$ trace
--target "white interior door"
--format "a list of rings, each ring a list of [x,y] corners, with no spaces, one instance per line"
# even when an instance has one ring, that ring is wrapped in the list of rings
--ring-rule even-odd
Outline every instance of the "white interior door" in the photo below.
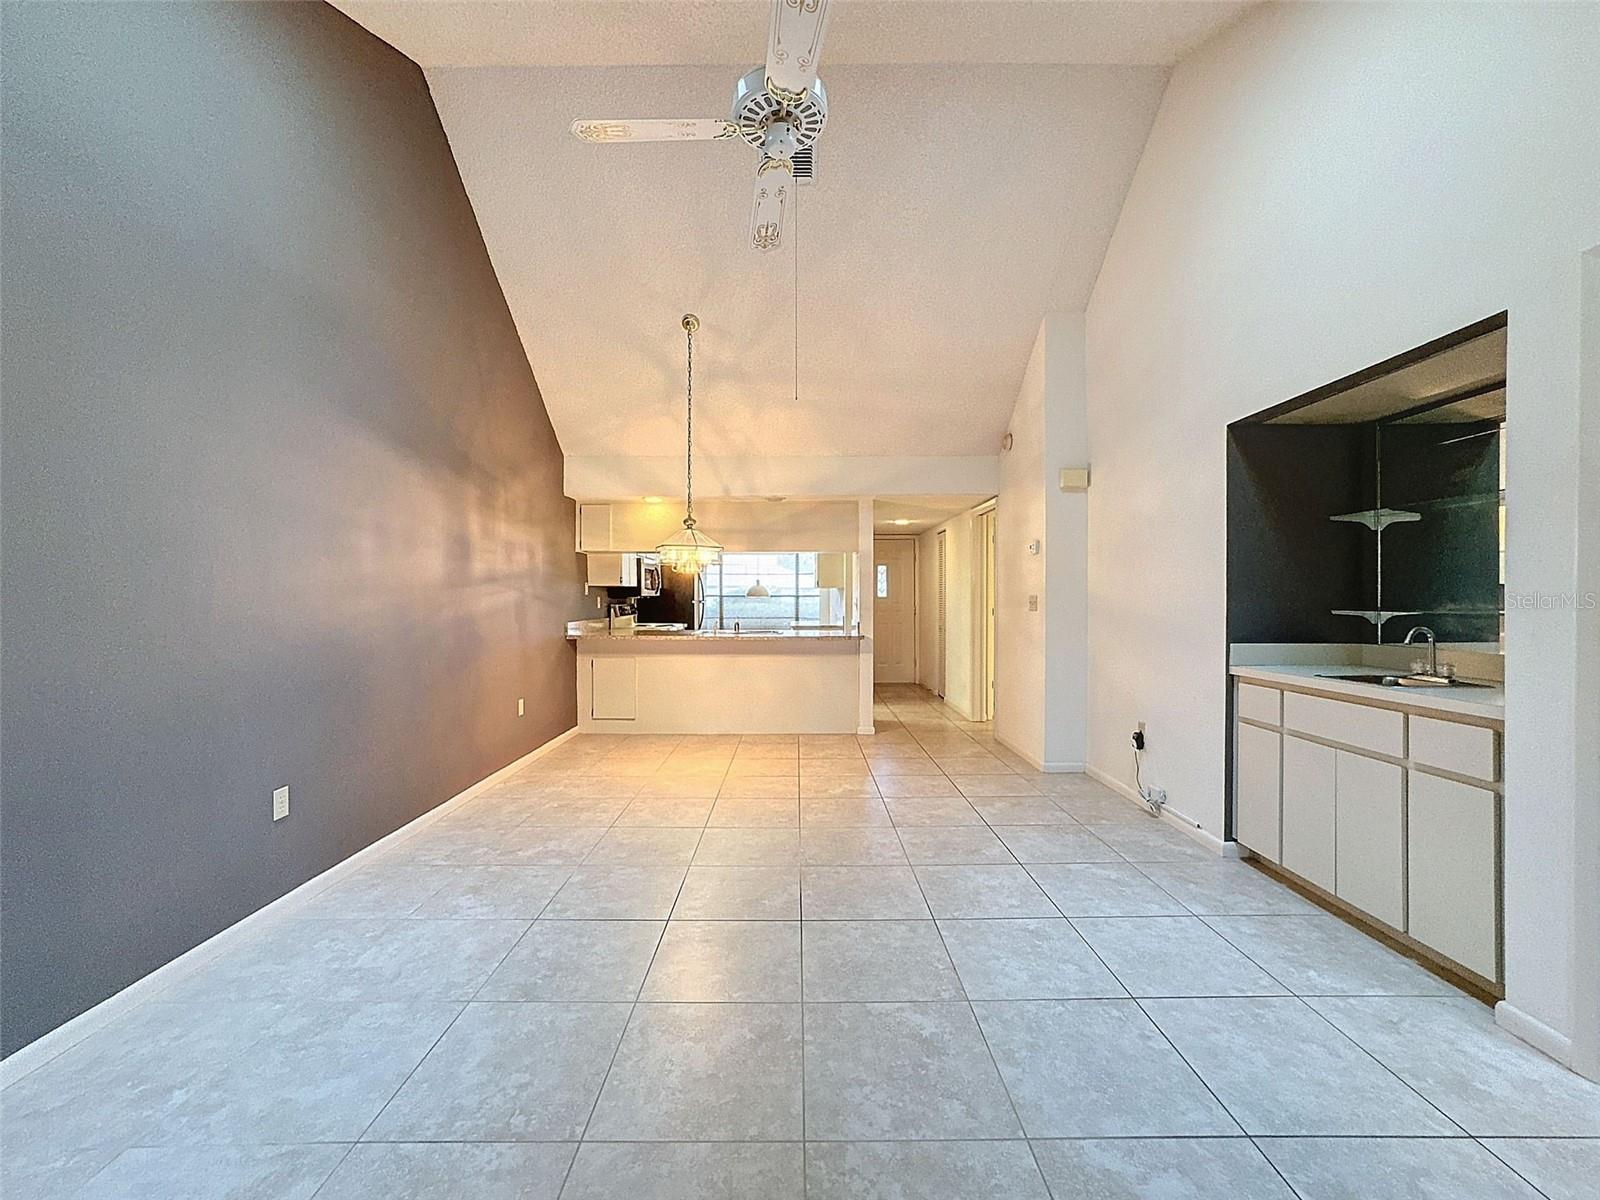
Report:
[[[908,539],[881,539],[874,542],[873,604],[874,674],[877,681],[883,683],[911,683],[916,679],[915,541]]]

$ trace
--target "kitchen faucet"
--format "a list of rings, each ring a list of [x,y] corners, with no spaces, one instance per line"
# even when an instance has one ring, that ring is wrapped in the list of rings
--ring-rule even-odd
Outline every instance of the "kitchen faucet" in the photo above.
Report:
[[[1403,641],[1403,645],[1413,645],[1420,635],[1425,635],[1429,648],[1428,675],[1435,678],[1439,678],[1439,672],[1437,654],[1437,639],[1431,628],[1424,626],[1415,626],[1407,633]]]

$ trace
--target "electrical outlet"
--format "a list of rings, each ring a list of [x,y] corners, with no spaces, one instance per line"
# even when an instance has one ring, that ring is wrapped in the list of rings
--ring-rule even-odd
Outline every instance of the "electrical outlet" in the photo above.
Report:
[[[1163,788],[1153,786],[1148,789],[1151,803],[1158,808],[1165,806],[1167,802],[1167,794]]]
[[[517,704],[517,714],[519,718],[525,716],[525,698],[519,698]]]
[[[1035,594],[1030,594],[1027,599],[1027,611],[1032,612],[1039,612],[1039,597]]]
[[[288,817],[290,809],[290,790],[288,785],[275,790],[272,794],[272,821],[278,821]]]

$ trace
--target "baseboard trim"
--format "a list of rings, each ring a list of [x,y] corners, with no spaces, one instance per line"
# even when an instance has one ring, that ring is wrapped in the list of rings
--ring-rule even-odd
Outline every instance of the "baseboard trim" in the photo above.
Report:
[[[1083,773],[1086,765],[1079,762],[1048,760],[1041,760],[1019,747],[996,735],[995,741],[1007,750],[1024,760],[1032,769],[1045,773]]]
[[[874,725],[860,725],[856,732],[858,736],[864,736],[875,735],[876,731]]]
[[[1234,859],[1242,857],[1243,851],[1238,843],[1224,840],[1169,809],[1164,809],[1160,819],[1165,823],[1177,828],[1220,857]],[[1141,809],[1148,809],[1138,791],[1122,781],[1092,765],[1085,767],[1086,774]]]
[[[1517,1008],[1505,1000],[1500,1000],[1494,1007],[1495,1022],[1498,1026],[1564,1065],[1570,1067],[1572,1056],[1572,1043],[1570,1038]]]
[[[0,1090],[9,1087],[114,1020],[149,999],[180,974],[203,965],[250,926],[276,910],[310,897],[334,884],[380,852],[404,840],[578,734],[576,726],[555,737],[246,916],[76,1016],[0,1060]]]

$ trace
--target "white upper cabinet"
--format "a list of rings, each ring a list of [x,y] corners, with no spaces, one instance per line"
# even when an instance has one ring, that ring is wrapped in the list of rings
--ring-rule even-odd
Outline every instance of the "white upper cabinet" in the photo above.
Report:
[[[592,503],[579,503],[577,507],[577,551],[582,552],[604,552],[613,550],[612,529],[612,506],[608,504]]]

